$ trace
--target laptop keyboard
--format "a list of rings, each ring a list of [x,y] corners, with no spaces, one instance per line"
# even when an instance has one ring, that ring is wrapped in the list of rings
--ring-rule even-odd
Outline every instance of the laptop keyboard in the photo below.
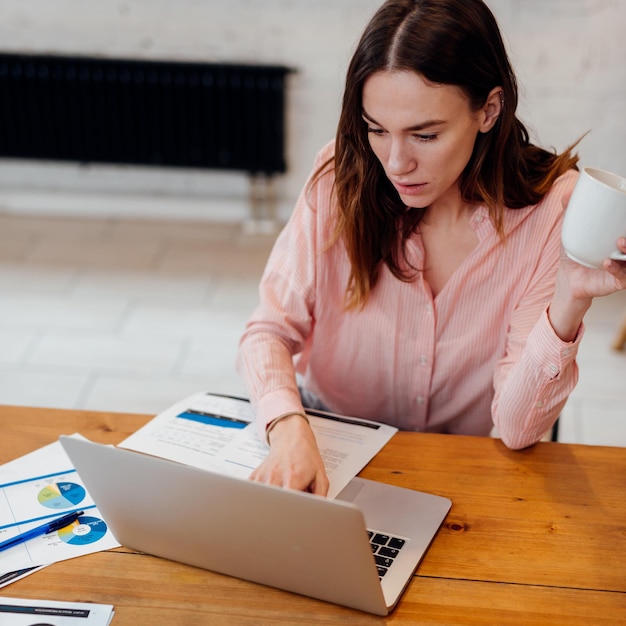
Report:
[[[406,544],[406,540],[402,538],[385,534],[372,530],[368,530],[368,534],[372,551],[374,555],[379,577],[381,579],[385,575],[400,551]]]

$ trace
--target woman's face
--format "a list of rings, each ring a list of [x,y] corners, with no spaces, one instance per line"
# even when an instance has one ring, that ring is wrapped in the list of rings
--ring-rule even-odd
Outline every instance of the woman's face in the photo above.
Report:
[[[486,106],[478,111],[472,111],[468,97],[456,86],[427,83],[421,75],[411,71],[381,71],[369,76],[363,87],[362,112],[368,131],[370,146],[405,204],[409,207],[418,208],[434,207],[439,203],[459,202],[458,180],[470,159],[477,135],[490,129],[495,121],[493,107]]]

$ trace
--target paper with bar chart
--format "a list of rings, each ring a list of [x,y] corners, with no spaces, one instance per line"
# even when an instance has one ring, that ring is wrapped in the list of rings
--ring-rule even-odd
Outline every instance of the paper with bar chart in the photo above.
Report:
[[[120,447],[157,456],[189,465],[241,478],[247,478],[266,456],[270,449],[258,434],[251,405],[245,399],[209,393],[197,393],[177,403],[154,418],[143,427],[119,444]],[[328,498],[334,498],[389,440],[398,430],[386,424],[320,411],[306,410],[321,453],[330,484]]]

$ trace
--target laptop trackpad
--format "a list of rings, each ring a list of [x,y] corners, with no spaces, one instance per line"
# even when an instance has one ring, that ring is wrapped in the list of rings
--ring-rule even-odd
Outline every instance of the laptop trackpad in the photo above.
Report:
[[[336,496],[336,500],[347,502],[353,502],[365,484],[361,480],[354,479],[349,482],[343,490]]]

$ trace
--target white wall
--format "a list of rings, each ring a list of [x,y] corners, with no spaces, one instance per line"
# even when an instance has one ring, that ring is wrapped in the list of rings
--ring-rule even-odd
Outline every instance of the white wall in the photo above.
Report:
[[[381,0],[135,0],[0,0],[0,48],[5,51],[62,53],[159,59],[256,62],[286,64],[299,70],[290,78],[288,104],[288,173],[279,181],[278,190],[282,214],[287,214],[309,170],[315,152],[334,134],[346,66],[361,30]],[[580,147],[583,162],[626,174],[626,122],[624,114],[626,98],[626,2],[622,0],[492,0],[488,1],[500,23],[523,89],[520,113],[539,143],[559,149],[590,130]],[[134,208],[145,214],[183,213],[181,199],[195,200],[189,214],[209,217],[230,198],[243,206],[248,187],[244,176],[211,172],[186,172],[103,166],[80,167],[55,164],[26,164],[0,160],[0,210],[61,211],[73,206],[80,212],[116,213],[134,210],[129,202],[119,202],[119,193],[141,198]],[[66,194],[50,192],[81,192],[73,205]]]

